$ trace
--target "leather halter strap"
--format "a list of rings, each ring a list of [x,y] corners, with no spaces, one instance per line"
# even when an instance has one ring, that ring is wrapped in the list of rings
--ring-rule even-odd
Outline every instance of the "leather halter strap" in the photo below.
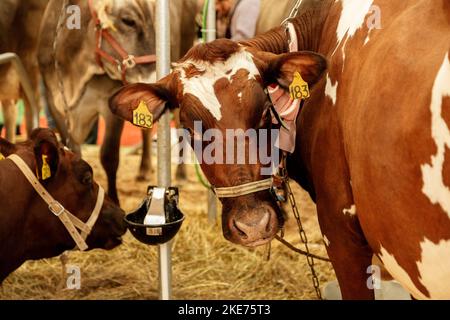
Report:
[[[93,0],[88,0],[88,4],[90,12],[95,24],[96,30],[96,46],[95,51],[97,64],[104,70],[104,65],[102,59],[115,66],[116,66],[121,73],[123,83],[127,85],[126,72],[128,69],[132,69],[139,64],[148,64],[156,62],[156,55],[135,56],[128,53],[122,46],[110,33],[106,28],[104,28],[93,5]],[[103,38],[119,56],[121,60],[114,57],[102,49]]]
[[[90,217],[86,223],[82,221],[77,217],[64,208],[62,204],[54,199],[47,191],[38,180],[29,167],[18,155],[12,154],[7,159],[11,160],[17,166],[39,195],[48,205],[49,210],[57,217],[59,218],[75,242],[80,251],[84,251],[88,249],[88,246],[85,241],[87,237],[91,232],[93,227],[98,219],[104,200],[104,189],[100,185],[99,187],[96,204],[92,212]]]

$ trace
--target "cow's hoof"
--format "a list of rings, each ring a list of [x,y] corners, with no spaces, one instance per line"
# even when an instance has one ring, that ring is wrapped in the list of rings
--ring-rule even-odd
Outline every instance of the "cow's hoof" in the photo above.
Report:
[[[187,176],[186,171],[184,167],[178,166],[177,171],[176,169],[176,174],[175,176],[177,181],[187,180]]]
[[[136,181],[141,182],[147,182],[151,179],[152,175],[152,170],[146,170],[144,171],[140,171],[136,178]]]

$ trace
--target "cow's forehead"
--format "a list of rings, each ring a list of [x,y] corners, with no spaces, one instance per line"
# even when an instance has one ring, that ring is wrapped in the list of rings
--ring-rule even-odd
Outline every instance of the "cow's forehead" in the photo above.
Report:
[[[222,60],[212,62],[201,60],[189,59],[180,63],[174,64],[174,71],[179,73],[180,80],[182,85],[182,95],[190,94],[196,97],[201,103],[213,116],[219,122],[222,118],[222,104],[215,89],[215,85],[219,80],[226,79],[233,85],[234,77],[239,71],[244,70],[248,72],[247,81],[256,80],[260,73],[253,60],[253,55],[244,48],[240,48],[238,51],[229,56],[227,60],[221,61]],[[191,72],[193,67],[195,71],[193,75]],[[243,97],[241,92],[238,97]]]
[[[122,9],[126,8],[140,12],[147,17],[153,16],[154,12],[155,0],[98,0],[93,3],[98,12],[99,17],[102,22],[106,22],[104,20],[108,20],[107,13],[111,14],[118,13]]]

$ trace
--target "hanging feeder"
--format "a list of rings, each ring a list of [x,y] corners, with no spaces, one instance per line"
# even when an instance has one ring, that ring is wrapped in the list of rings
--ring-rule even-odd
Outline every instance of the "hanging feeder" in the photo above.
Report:
[[[128,228],[134,237],[141,242],[150,245],[159,245],[170,241],[178,232],[184,220],[184,214],[179,210],[178,205],[179,196],[178,189],[174,187],[164,188],[160,188],[153,186],[148,187],[147,196],[139,207],[134,211],[130,213],[124,218]]]

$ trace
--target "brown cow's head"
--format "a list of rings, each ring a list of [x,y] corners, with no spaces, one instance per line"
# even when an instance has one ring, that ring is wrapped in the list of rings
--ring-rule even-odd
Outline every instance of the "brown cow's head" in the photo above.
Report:
[[[60,202],[66,209],[84,222],[88,220],[96,204],[99,187],[94,180],[92,168],[84,161],[58,143],[55,135],[50,129],[37,129],[32,132],[30,140],[14,145],[0,138],[0,151],[6,157],[13,153],[19,155],[36,174],[41,183],[56,201]],[[2,214],[9,215],[5,218],[13,221],[12,226],[21,226],[16,243],[19,247],[27,253],[25,259],[34,259],[54,256],[64,251],[75,247],[75,243],[59,219],[50,212],[47,204],[42,200],[22,174],[10,163],[10,169],[1,173],[3,177],[13,174],[17,176],[9,177],[16,180],[18,193],[11,197],[18,197],[13,201],[18,205],[9,208],[7,204],[2,206]],[[95,248],[111,249],[121,243],[121,237],[126,231],[123,219],[125,213],[106,196],[99,217],[86,241],[90,249]],[[50,178],[42,177],[43,160],[50,166]],[[20,247],[19,243],[23,243],[24,249]]]
[[[269,100],[264,90],[267,85],[277,83],[287,91],[296,71],[300,72],[304,80],[313,86],[326,68],[326,60],[319,55],[309,52],[302,52],[277,55],[242,46],[232,41],[223,39],[195,47],[180,61],[175,65],[172,73],[155,84],[136,84],[124,87],[110,99],[110,107],[113,113],[132,122],[133,112],[143,100],[156,120],[167,106],[180,108],[181,124],[195,135],[201,134],[193,122],[201,120],[202,130],[216,129],[224,133],[221,137],[226,137],[226,129],[254,129],[269,128],[271,124],[269,108]],[[263,244],[271,240],[283,223],[279,210],[269,191],[262,191],[248,195],[225,199],[221,199],[223,204],[222,221],[224,235],[229,241],[248,246],[255,246]],[[209,163],[205,161],[201,165],[206,177],[214,187],[226,187],[239,185],[267,178],[261,175],[262,162],[239,164],[235,162],[226,164]],[[231,141],[217,141],[215,136],[214,144],[225,145]],[[202,145],[204,151],[208,149],[212,143],[208,141]],[[258,148],[268,141],[258,140]],[[249,149],[245,148],[246,160],[249,160]],[[251,144],[250,140],[244,140],[247,147]],[[224,153],[223,160],[228,156]]]

